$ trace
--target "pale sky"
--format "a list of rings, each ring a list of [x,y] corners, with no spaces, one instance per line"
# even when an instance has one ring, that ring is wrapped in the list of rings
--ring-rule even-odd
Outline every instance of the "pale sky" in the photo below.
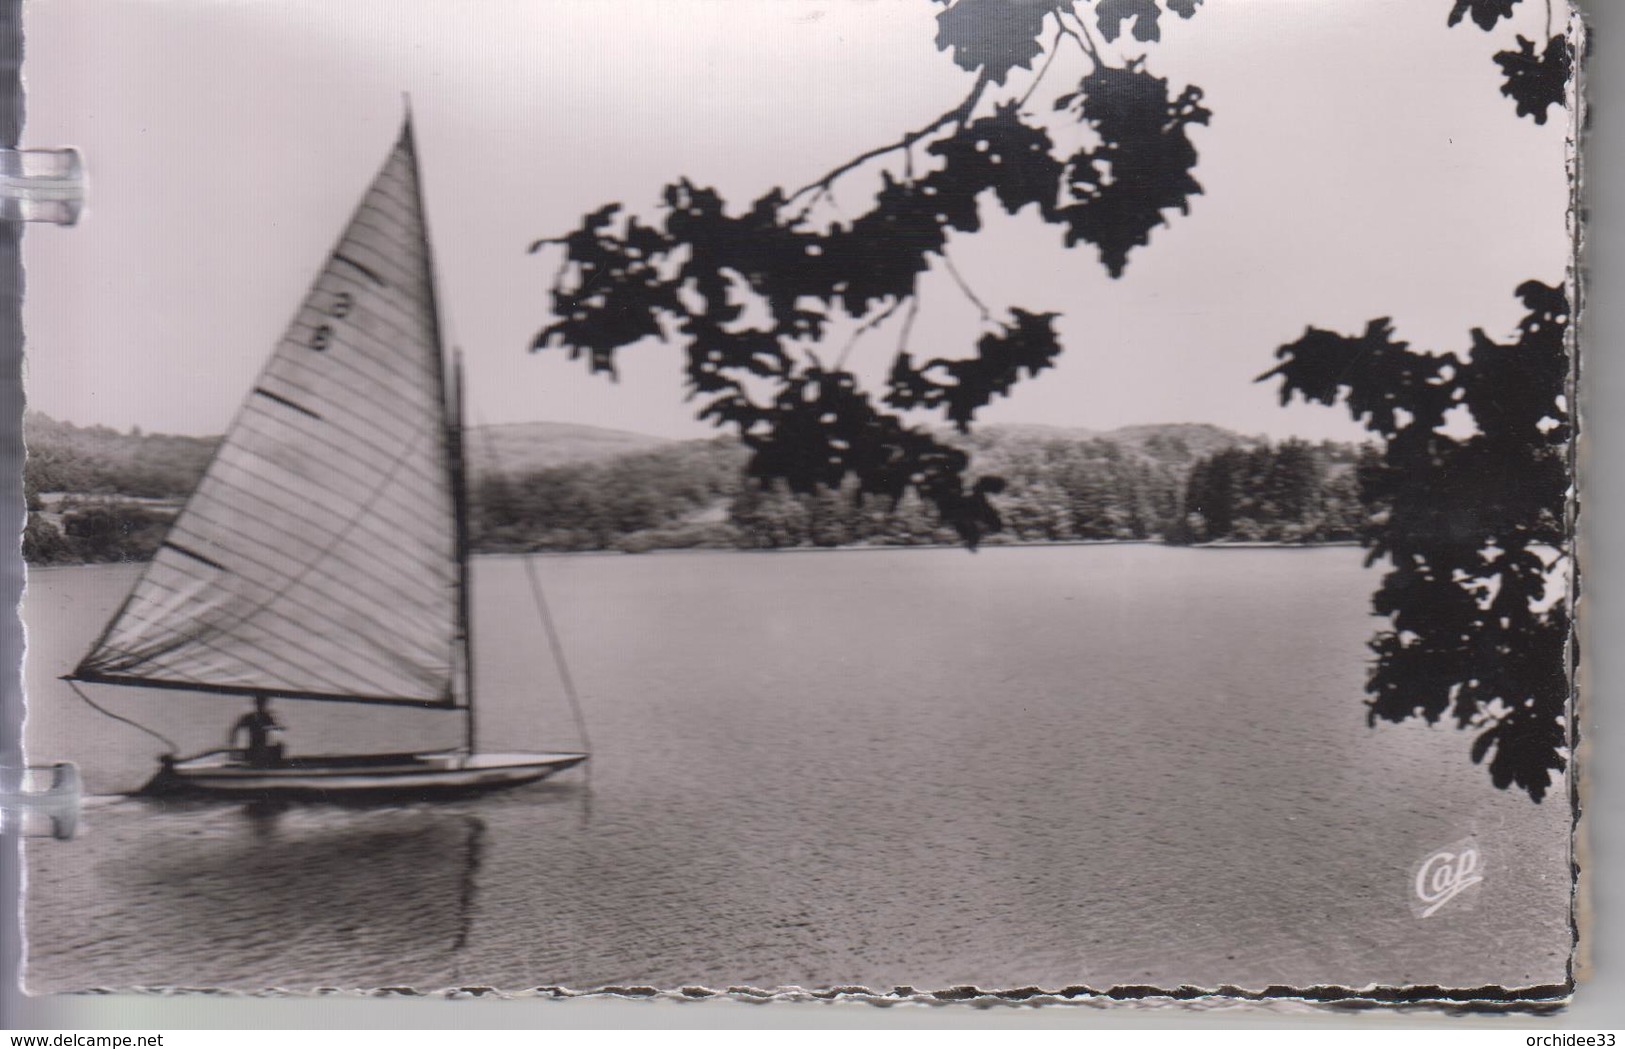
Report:
[[[404,91],[412,97],[445,315],[468,360],[471,414],[480,422],[562,420],[678,437],[709,435],[682,400],[678,348],[648,344],[623,352],[623,381],[613,385],[557,352],[528,354],[531,338],[550,321],[547,291],[559,256],[526,253],[531,240],[572,230],[583,213],[612,200],[653,218],[661,186],[683,175],[742,205],[774,185],[799,186],[861,150],[893,140],[956,104],[973,78],[933,46],[937,5],[920,0],[168,0],[29,0],[25,11],[29,146],[78,145],[91,169],[89,207],[77,228],[27,230],[27,388],[32,407],[72,422],[190,434],[223,431],[398,132]],[[1565,116],[1556,109],[1545,127],[1515,116],[1490,55],[1544,31],[1545,7],[1528,2],[1494,33],[1444,26],[1451,0],[1208,0],[1190,22],[1167,16],[1149,68],[1175,85],[1200,84],[1215,118],[1193,132],[1205,194],[1132,255],[1124,278],[1109,280],[1090,247],[1063,251],[1058,228],[1003,216],[951,245],[955,265],[987,303],[1061,312],[1065,352],[1058,370],[1024,384],[980,418],[1105,429],[1147,422],[1209,422],[1250,433],[1357,438],[1340,409],[1277,407],[1272,387],[1251,382],[1308,323],[1354,333],[1384,314],[1419,348],[1464,350],[1472,326],[1507,337],[1520,314],[1512,289],[1528,277],[1560,282],[1568,260]],[[975,313],[940,272],[927,281],[912,344],[918,356],[968,353],[979,333]],[[873,375],[889,365],[896,338],[882,329],[857,346],[851,364]],[[1067,52],[1044,81],[1054,91],[1075,83],[1085,66]],[[865,210],[862,179],[836,192],[846,217]],[[1008,93],[1023,93],[1031,74],[1016,72]]]

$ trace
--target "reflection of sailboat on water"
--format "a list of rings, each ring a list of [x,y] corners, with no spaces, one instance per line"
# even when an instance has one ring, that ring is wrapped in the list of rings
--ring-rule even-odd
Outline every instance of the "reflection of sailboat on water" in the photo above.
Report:
[[[184,789],[241,794],[321,795],[488,790],[531,782],[587,760],[585,753],[490,753],[475,747],[475,694],[470,632],[469,550],[459,370],[447,374],[410,120],[225,437],[202,480],[135,588],[69,680],[234,695],[461,710],[468,726],[465,746],[444,751],[283,757],[272,747],[214,751],[184,759],[167,756],[149,789]]]
[[[168,801],[161,808],[144,805],[107,830],[116,840],[118,894],[101,894],[87,904],[98,921],[144,946],[138,956],[123,955],[121,985],[132,983],[256,986],[377,985],[412,981],[429,988],[465,980],[458,952],[480,947],[489,921],[502,919],[486,898],[496,828],[505,825],[500,807],[493,826],[483,806],[414,804],[311,810],[301,805],[264,809],[246,819],[236,808]]]

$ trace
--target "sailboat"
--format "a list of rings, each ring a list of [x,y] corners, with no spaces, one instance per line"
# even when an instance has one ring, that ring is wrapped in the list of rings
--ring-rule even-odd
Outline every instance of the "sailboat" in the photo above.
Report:
[[[294,700],[374,705],[381,720],[391,708],[416,707],[459,712],[465,720],[465,745],[440,751],[286,756],[276,748],[220,749],[188,757],[165,755],[146,790],[261,796],[476,792],[533,782],[586,761],[587,753],[485,752],[476,747],[476,693],[470,611],[468,504],[463,442],[461,368],[445,354],[410,113],[396,142],[250,392],[195,490],[125,601],[67,681],[208,693],[230,700]]]

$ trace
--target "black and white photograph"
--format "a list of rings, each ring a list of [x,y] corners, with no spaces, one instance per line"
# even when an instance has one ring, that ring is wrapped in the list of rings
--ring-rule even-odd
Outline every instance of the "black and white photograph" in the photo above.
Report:
[[[188,991],[833,998],[891,1001],[1437,1003],[1505,1008],[1565,1003],[1578,966],[1575,490],[1583,21],[1564,0],[597,0],[26,0],[28,136],[78,150],[87,192],[73,222],[36,223],[24,238],[27,762],[78,786],[82,802],[26,839],[23,984],[29,993]]]

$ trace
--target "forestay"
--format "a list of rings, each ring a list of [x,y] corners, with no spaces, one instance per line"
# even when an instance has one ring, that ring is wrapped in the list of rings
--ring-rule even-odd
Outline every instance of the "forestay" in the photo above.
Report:
[[[321,698],[453,704],[458,628],[458,536],[442,361],[417,166],[409,123],[258,380],[197,489],[120,613],[74,675],[89,680]]]

